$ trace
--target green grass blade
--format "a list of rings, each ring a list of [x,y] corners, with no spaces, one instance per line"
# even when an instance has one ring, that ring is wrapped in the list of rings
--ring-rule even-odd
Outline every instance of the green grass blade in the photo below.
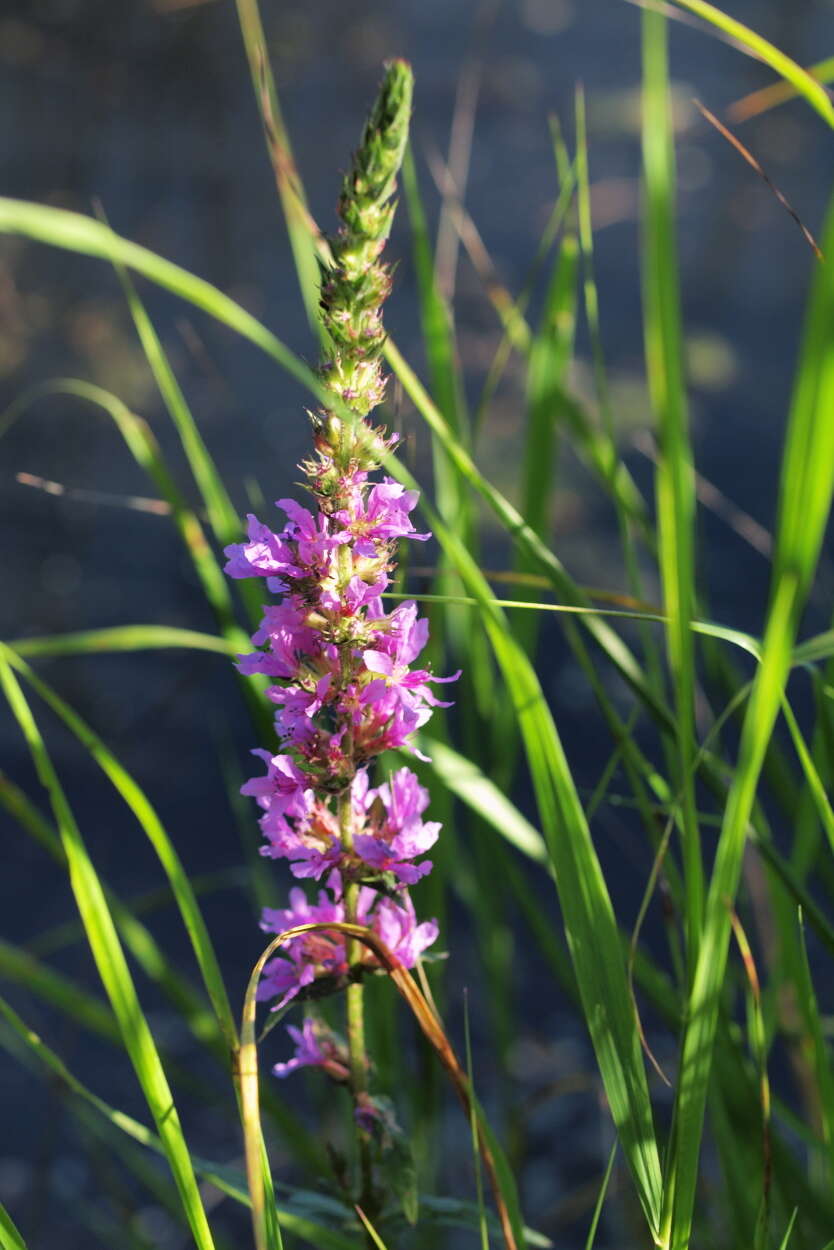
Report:
[[[459,445],[417,377],[392,342],[386,342],[386,356],[409,397],[434,434],[442,441],[445,451],[469,485],[481,495],[522,550],[531,557],[537,569],[546,577],[557,592],[561,601],[576,607],[588,607],[588,600],[554,555],[530,528],[518,511],[479,471],[466,450]],[[659,720],[669,728],[674,726],[674,718],[658,700],[656,694],[646,681],[642,668],[626,645],[601,620],[582,615],[582,623],[628,683],[635,688]],[[389,460],[386,467],[396,476],[401,472],[401,467]]]
[[[149,476],[170,508],[171,516],[193,565],[203,591],[223,634],[238,652],[250,650],[250,639],[236,621],[229,585],[209,544],[199,520],[185,502],[168,470],[152,432],[146,422],[137,416],[118,398],[102,388],[84,381],[68,378],[59,378],[37,386],[26,392],[5,412],[5,429],[35,402],[56,395],[72,395],[100,408],[111,418],[138,465]]]
[[[241,526],[240,519],[202,437],[157,333],[126,268],[114,256],[114,266],[121,282],[140,342],[162,398],[178,434],[188,462],[204,503],[209,523],[219,545],[226,545],[239,538]]]
[[[436,537],[482,608],[482,619],[516,711],[539,808],[544,833],[554,870],[567,934],[586,1017],[615,1124],[650,1227],[654,1233],[659,1226],[661,1186],[660,1168],[642,1053],[628,989],[624,959],[610,898],[555,724],[530,660],[513,638],[502,610],[490,603],[490,588],[475,560],[423,499],[422,504]]]
[[[274,173],[287,229],[301,293],[310,326],[318,333],[320,327],[318,301],[319,273],[316,253],[322,242],[317,228],[310,215],[302,182],[297,168],[280,106],[257,0],[237,0],[238,19],[249,65],[256,102],[261,117],[267,150]]]
[[[154,1119],[180,1195],[181,1202],[199,1250],[213,1250],[214,1245],[174,1101],[150,1030],[142,1011],[105,896],[25,696],[4,654],[0,658],[0,681],[12,712],[26,739],[41,782],[48,791],[69,866],[71,884],[97,967],[120,1028],[125,1046]]]
[[[42,963],[30,953],[10,943],[0,940],[0,979],[24,986],[28,991],[70,1017],[82,1028],[109,1041],[119,1040],[120,1034],[114,1016],[105,1004],[67,976]]]
[[[820,1010],[812,979],[801,912],[797,919],[798,937],[797,946],[799,957],[797,961],[796,1005],[803,1024],[804,1042],[810,1052],[811,1066],[817,1087],[818,1098],[817,1103],[824,1147],[827,1158],[828,1187],[834,1179],[834,1074],[832,1070],[830,1048],[824,1036]]]
[[[549,540],[555,491],[554,477],[556,464],[557,434],[562,416],[561,403],[567,371],[572,357],[576,323],[578,246],[574,234],[566,234],[563,238],[546,296],[541,320],[530,349],[527,374],[527,421],[522,472],[522,513],[531,530],[546,544]],[[535,650],[538,625],[534,617],[515,622],[517,636],[532,657]],[[516,559],[517,571],[534,572],[529,555],[519,552]]]
[[[95,219],[70,211],[19,200],[0,198],[0,233],[19,235],[50,245],[105,260],[112,264],[114,260],[174,294],[240,334],[262,350],[312,393],[328,408],[339,412],[340,406],[333,394],[322,386],[315,373],[258,320],[212,284],[141,246],[125,239]]]
[[[22,657],[50,657],[68,655],[90,655],[164,649],[179,649],[202,650],[228,657],[237,653],[236,645],[226,639],[213,635],[178,627],[151,624],[122,626],[71,632],[58,635],[44,635],[10,641],[9,645]]]
[[[0,1235],[4,1250],[28,1250],[26,1243],[3,1204],[0,1202]]]
[[[650,11],[643,14],[643,73],[642,138],[644,177],[643,278],[643,313],[646,361],[651,400],[658,418],[660,447],[656,475],[656,490],[660,558],[666,615],[669,661],[674,681],[677,730],[677,787],[681,794],[687,947],[691,966],[696,958],[703,920],[704,876],[694,790],[695,661],[691,622],[694,612],[694,532],[695,498],[684,373],[678,268],[674,221],[675,171],[665,16]]]
[[[597,1199],[586,1243],[585,1250],[592,1250],[596,1239],[596,1235],[616,1157],[617,1149],[616,1141],[612,1147]]]
[[[74,1075],[59,1056],[30,1028],[0,995],[0,1016],[11,1034],[24,1048],[19,1058],[28,1053],[109,1124],[136,1142],[156,1153],[164,1155],[165,1150],[161,1139],[143,1124],[100,1098]],[[301,1238],[316,1250],[360,1250],[359,1243],[339,1232],[279,1206],[276,1212],[280,1223],[286,1231]],[[192,1156],[195,1171],[198,1176],[240,1204],[249,1206],[249,1199],[244,1175],[235,1169]],[[10,1048],[4,1032],[0,1030],[0,1043]]]
[[[665,1197],[663,1236],[670,1237],[672,1250],[685,1250],[689,1243],[695,1198],[704,1112],[720,998],[726,966],[730,924],[728,904],[732,905],[738,886],[745,842],[763,761],[782,700],[800,615],[814,574],[834,488],[834,425],[829,416],[834,407],[834,343],[829,332],[834,318],[834,265],[829,261],[818,267],[812,289],[788,429],[780,486],[780,509],[770,608],[761,659],[743,724],[739,753],[727,801],[706,906],[704,934],[691,991],[681,1063],[671,1167]],[[830,257],[834,246],[834,212],[828,213],[824,249]]]
[[[546,844],[540,833],[476,764],[439,740],[420,735],[420,747],[429,757],[431,770],[447,789],[490,825],[518,850],[538,863],[546,864],[548,860]]]
[[[230,1051],[237,1041],[236,1027],[215,953],[191,884],[167,832],[143,791],[101,740],[71,708],[8,647],[0,642],[0,656],[9,670],[14,669],[22,675],[74,734],[96,762],[122,797],[151,842],[170,883],[187,931],[211,1002]]]
[[[780,1245],[779,1250],[788,1250],[788,1248],[794,1225],[798,1212],[798,1208],[794,1208],[785,1233]],[[834,1242],[830,1242],[828,1246],[834,1246]]]
[[[674,4],[691,12],[714,26],[739,44],[757,59],[762,61],[793,86],[796,90],[829,125],[834,127],[834,108],[827,92],[811,74],[753,30],[725,13],[705,0],[671,0]]]

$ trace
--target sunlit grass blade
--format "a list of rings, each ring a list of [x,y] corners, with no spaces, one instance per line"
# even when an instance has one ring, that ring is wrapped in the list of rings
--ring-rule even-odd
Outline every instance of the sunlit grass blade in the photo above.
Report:
[[[461,755],[446,744],[433,738],[420,735],[421,748],[429,757],[431,770],[450,791],[489,824],[515,848],[538,863],[546,864],[548,860],[546,844],[538,831],[506,796],[474,762]]]
[[[798,1211],[798,1208],[794,1208],[783,1238],[780,1243],[779,1250],[788,1250],[789,1245]],[[834,1242],[829,1242],[827,1247],[823,1250],[829,1250],[829,1247],[834,1247]]]
[[[834,127],[834,106],[824,87],[806,70],[753,30],[705,0],[671,0],[674,4],[693,13],[712,25],[738,43],[752,55],[766,64],[795,88],[830,126]]]
[[[4,1250],[28,1250],[27,1245],[5,1207],[0,1202],[0,1236],[3,1242]]]
[[[255,317],[212,284],[149,250],[124,238],[93,218],[66,210],[19,200],[0,198],[0,233],[19,235],[50,245],[105,260],[112,264],[114,260],[188,302],[238,333],[262,350],[327,406],[339,412],[339,405],[332,392],[323,387],[313,371]]]
[[[40,635],[30,638],[12,640],[8,644],[23,658],[71,655],[90,655],[164,649],[177,649],[202,650],[228,657],[237,653],[235,644],[218,636],[178,627],[151,624],[122,626],[71,632],[58,635]]]
[[[219,1024],[230,1048],[237,1043],[236,1027],[215,953],[191,884],[167,832],[143,791],[101,740],[80,717],[7,646],[0,644],[0,656],[3,660],[5,670],[16,669],[53,710],[79,740],[109,779],[135,817],[152,844],[168,878],[193,947],[202,976]]]
[[[161,1138],[135,1118],[113,1107],[97,1095],[75,1076],[56,1052],[33,1031],[4,999],[0,996],[0,1018],[8,1030],[8,1038],[0,1029],[0,1044],[11,1050],[11,1037],[16,1038],[18,1044],[13,1051],[20,1060],[28,1054],[108,1123],[134,1141],[156,1153],[164,1155],[165,1151]],[[277,1208],[278,1219],[287,1232],[299,1237],[317,1250],[361,1250],[356,1239],[281,1207]],[[200,1178],[242,1205],[250,1205],[243,1173],[232,1167],[213,1163],[192,1154],[193,1169]]]
[[[658,419],[660,448],[655,479],[664,606],[668,617],[667,638],[669,661],[674,683],[677,732],[677,786],[681,795],[687,948],[691,968],[697,955],[703,918],[704,874],[694,791],[695,662],[691,623],[694,612],[694,537],[695,493],[684,374],[680,300],[674,219],[675,171],[665,16],[652,12],[643,13],[643,74],[642,141],[644,178],[643,277],[643,316],[646,359],[651,400]]]
[[[834,488],[834,425],[829,418],[834,404],[834,350],[829,329],[834,319],[834,264],[830,260],[816,268],[789,421],[780,485],[780,508],[770,605],[761,658],[743,724],[738,757],[726,805],[707,901],[703,938],[690,995],[689,1018],[683,1045],[669,1177],[665,1195],[663,1235],[672,1250],[684,1250],[690,1242],[704,1113],[721,990],[725,974],[730,925],[729,912],[739,884],[743,852],[763,761],[783,696],[800,616],[815,570]],[[829,257],[834,249],[834,213],[828,215],[824,248]]]
[[[179,1192],[183,1208],[199,1250],[213,1250],[214,1243],[196,1181],[193,1166],[170,1089],[152,1035],[140,1005],[104,893],[25,696],[4,654],[0,658],[0,680],[10,707],[27,742],[40,779],[48,792],[67,858],[72,888],[85,928],[96,965],[115,1014],[125,1046],[154,1119]]]
[[[268,154],[273,168],[297,273],[300,291],[311,328],[318,332],[320,325],[318,303],[319,272],[316,252],[325,244],[309,212],[303,186],[294,157],[280,105],[257,0],[236,0],[239,23],[249,65],[256,102],[261,117]]]
[[[491,603],[491,591],[477,563],[423,499],[422,504],[436,537],[482,608],[482,619],[516,711],[537,800],[542,827],[554,869],[567,936],[586,1017],[615,1124],[650,1228],[656,1233],[660,1218],[661,1174],[643,1059],[628,989],[624,960],[612,904],[556,727],[530,659],[513,638],[502,611]]]

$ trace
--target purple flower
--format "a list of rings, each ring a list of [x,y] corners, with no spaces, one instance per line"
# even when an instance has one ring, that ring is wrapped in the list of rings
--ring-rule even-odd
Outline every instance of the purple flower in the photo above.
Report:
[[[255,797],[262,808],[288,815],[304,815],[308,809],[311,797],[310,780],[289,755],[281,754],[272,756],[269,752],[262,749],[254,749],[251,753],[263,759],[267,764],[266,776],[250,779],[241,788],[241,793]]]
[[[266,964],[258,992],[258,1000],[278,999],[272,1010],[281,1009],[303,990],[322,978],[344,979],[349,971],[346,939],[340,932],[314,931],[294,937],[282,949],[279,955]],[[368,887],[362,887],[358,892],[356,922],[371,928],[406,968],[412,968],[420,955],[437,938],[438,928],[436,920],[417,924],[413,905],[407,891],[402,890],[397,903]],[[297,887],[290,892],[290,909],[264,909],[260,927],[268,932],[279,933],[302,924],[343,922],[344,917],[343,901],[332,901],[325,890],[320,891],[318,904],[310,904],[302,890]],[[370,970],[379,966],[372,952],[364,949],[359,962]],[[341,881],[337,871],[328,878],[328,887],[341,895]]]
[[[387,685],[408,693],[403,697],[417,709],[422,705],[448,707],[452,704],[439,701],[428,688],[427,682],[445,683],[457,680],[461,671],[448,678],[437,678],[427,670],[410,670],[409,666],[422,650],[428,639],[428,622],[423,618],[418,618],[416,604],[408,600],[387,618],[377,624],[377,647],[363,650],[362,657],[368,670],[385,678]]]
[[[306,612],[291,597],[276,605],[264,605],[262,625],[251,638],[255,646],[260,647],[268,643],[270,649],[267,653],[260,651],[239,657],[238,669],[245,674],[262,673],[270,676],[291,680],[297,679],[301,661],[319,656],[324,650],[320,633],[305,623]],[[328,648],[331,653],[336,648]]]
[[[340,933],[313,932],[300,935],[283,947],[279,956],[266,963],[257,994],[259,1000],[278,998],[272,1009],[279,1010],[319,977],[344,975],[347,971],[345,939]],[[301,924],[344,921],[344,909],[341,902],[333,902],[324,891],[320,891],[318,904],[310,904],[302,890],[297,887],[290,891],[290,907],[286,909],[263,909],[261,929],[277,934]]]
[[[369,818],[368,832],[354,835],[354,847],[360,858],[379,871],[390,871],[401,881],[410,886],[431,870],[432,864],[428,860],[418,865],[410,862],[430,848],[436,842],[441,826],[437,821],[424,823],[419,819],[429,802],[429,794],[419,783],[415,775],[407,768],[402,768],[392,775],[391,781],[375,790],[367,790],[362,801]],[[384,818],[374,820],[375,810],[378,806],[384,809]],[[354,790],[354,806],[357,800]]]
[[[303,576],[303,571],[294,564],[292,551],[283,540],[284,535],[276,535],[253,515],[248,514],[248,542],[228,546],[224,552],[229,558],[224,571],[233,578],[245,578],[254,576],[277,577],[283,584],[283,579]]]
[[[287,1030],[296,1045],[295,1053],[289,1061],[273,1065],[272,1071],[277,1076],[283,1078],[302,1067],[307,1066],[321,1067],[337,1080],[344,1081],[349,1078],[349,1069],[347,1057],[342,1046],[336,1036],[323,1022],[307,1016],[304,1020],[301,1030],[292,1026],[287,1026]]]
[[[375,559],[380,555],[380,545],[400,537],[404,537],[424,541],[431,537],[430,533],[419,534],[415,531],[408,515],[415,507],[419,497],[417,491],[408,491],[400,484],[390,478],[384,478],[383,482],[373,486],[364,501],[358,491],[351,499],[349,508],[336,512],[333,517],[343,524],[352,541],[353,551],[360,557]]]
[[[336,817],[324,801],[314,801],[310,791],[310,801],[306,812],[290,821],[279,811],[268,811],[259,823],[268,845],[261,848],[261,854],[271,858],[287,858],[291,863],[291,870],[296,877],[320,879],[327,871],[339,867],[345,854]]]
[[[407,969],[414,967],[420,955],[436,940],[439,930],[436,919],[417,924],[413,903],[406,890],[401,895],[402,903],[396,903],[389,898],[380,896],[372,922],[374,930],[390,950]]]

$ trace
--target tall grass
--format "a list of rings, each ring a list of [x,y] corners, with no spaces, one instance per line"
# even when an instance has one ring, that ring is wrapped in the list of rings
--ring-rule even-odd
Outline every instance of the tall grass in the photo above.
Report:
[[[658,446],[652,492],[642,493],[624,460],[600,328],[583,95],[578,95],[575,151],[555,135],[559,188],[543,239],[531,241],[531,282],[515,295],[488,275],[501,335],[478,402],[468,409],[452,308],[438,282],[419,159],[409,153],[403,179],[427,376],[389,339],[385,358],[431,445],[433,492],[400,462],[389,470],[416,488],[440,550],[431,577],[407,574],[397,590],[430,604],[436,652],[466,660],[458,713],[434,722],[421,768],[451,831],[427,894],[436,911],[465,916],[477,936],[501,1099],[477,1100],[489,1061],[472,1052],[467,1017],[465,1071],[455,1056],[430,1002],[455,1015],[443,962],[424,968],[422,990],[393,978],[430,1044],[414,1058],[398,1044],[392,1000],[369,1014],[370,1046],[391,1089],[410,1092],[418,1173],[372,1223],[339,1193],[339,1159],[259,1072],[253,979],[245,1003],[231,1002],[200,899],[151,800],[102,739],[36,671],[41,658],[175,648],[206,651],[220,666],[246,647],[258,596],[233,597],[219,569],[219,549],[239,535],[238,512],[134,281],[141,276],[245,338],[321,403],[334,404],[317,375],[258,319],[214,286],[93,219],[54,207],[0,198],[0,231],[111,264],[193,481],[184,491],[147,425],[118,397],[82,379],[49,379],[11,406],[0,428],[68,393],[104,411],[161,497],[216,624],[215,634],[152,621],[0,643],[0,683],[38,774],[38,796],[0,775],[0,801],[17,826],[67,871],[81,926],[43,935],[39,950],[0,944],[0,979],[37,997],[53,1026],[38,1037],[6,998],[0,998],[0,1043],[9,1058],[69,1090],[81,1140],[107,1141],[140,1192],[153,1191],[202,1250],[248,1237],[248,1225],[216,1217],[209,1194],[254,1210],[257,1250],[299,1244],[342,1250],[368,1245],[437,1247],[466,1229],[470,1244],[549,1245],[525,1223],[525,1169],[508,1054],[531,1009],[514,991],[513,962],[539,961],[589,1037],[610,1126],[610,1152],[584,1211],[587,1247],[599,1245],[608,1212],[616,1246],[824,1249],[834,1228],[834,1082],[824,981],[834,955],[831,683],[834,630],[799,641],[804,612],[813,588],[834,490],[834,212],[829,215],[812,281],[784,440],[768,605],[754,635],[708,619],[701,587],[676,230],[676,176],[665,11],[686,10],[768,66],[832,128],[834,109],[820,82],[755,32],[702,0],[679,0],[635,17],[642,25],[642,286],[646,376]],[[153,850],[194,956],[192,972],[173,966],[154,933],[155,913],[116,893],[96,868],[73,812],[73,778],[59,776],[42,723],[46,707],[101,769]],[[316,332],[316,259],[328,250],[294,160],[255,0],[237,0],[240,26],[311,334]],[[616,516],[626,595],[578,584],[553,543],[553,488],[569,452],[584,463]],[[226,1113],[239,1116],[241,1148],[233,1162],[202,1159],[177,1113],[186,1078],[155,1032],[135,971],[163,992],[228,1093]],[[599,784],[588,798],[538,672],[542,625],[552,611],[600,713]],[[597,813],[605,803],[627,807],[645,843],[646,911],[664,915],[665,946],[616,910],[619,893],[598,851]],[[104,1101],[59,1053],[65,1023],[127,1054],[154,1127]],[[522,377],[526,405],[514,485],[502,491],[481,468],[482,418],[510,359]],[[477,1163],[467,1192],[434,1194],[448,1075],[465,1105],[455,1140],[481,1149],[495,1190],[494,1212]],[[84,939],[91,950],[105,998],[78,986],[49,959],[64,944]],[[574,393],[570,366],[581,319],[591,334],[596,402]],[[490,569],[479,521],[485,513],[511,550],[506,569]],[[15,1213],[0,1206],[0,1242],[17,1250],[29,1244]],[[241,679],[241,698],[265,738],[256,680]],[[795,699],[794,670],[810,678],[814,702]],[[289,1189],[275,1163],[277,1141],[293,1164]],[[758,885],[756,936],[742,869]],[[802,1093],[798,1107],[782,1069],[787,1054]],[[96,1244],[107,1244],[101,1224],[79,1212]],[[555,1134],[548,1147],[554,1161],[571,1145]],[[537,280],[542,288],[538,319],[527,319]],[[643,587],[657,580],[661,603],[646,604]],[[662,1062],[648,1052],[647,1035],[663,1040]],[[448,194],[445,221],[466,222]],[[147,1166],[146,1152],[165,1158],[167,1173]],[[320,1192],[329,1168],[333,1194]]]

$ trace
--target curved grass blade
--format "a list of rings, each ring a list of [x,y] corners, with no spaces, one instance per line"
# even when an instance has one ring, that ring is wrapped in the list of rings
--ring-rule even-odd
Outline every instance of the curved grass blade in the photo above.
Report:
[[[444,1067],[467,1114],[473,1107],[477,1120],[479,1149],[491,1183],[503,1235],[507,1250],[524,1250],[525,1239],[514,1181],[505,1158],[454,1052],[438,1017],[410,974],[374,932],[362,925],[340,922],[302,924],[284,931],[271,941],[253,968],[246,991],[241,1028],[240,1067],[248,1184],[252,1201],[256,1250],[266,1250],[268,1233],[264,1222],[269,1210],[267,1181],[271,1189],[268,1170],[262,1175],[261,1165],[256,1014],[256,992],[265,963],[281,946],[303,933],[335,931],[360,942],[370,949],[412,1011],[414,1018]]]
[[[0,197],[0,233],[19,235],[47,244],[107,261],[112,264],[114,260],[188,302],[235,331],[261,349],[299,382],[310,390],[322,404],[338,413],[341,409],[337,397],[323,387],[313,371],[256,318],[212,284],[149,250],[122,237],[103,224],[88,216],[31,202]]]
[[[240,517],[229,496],[224,483],[208,450],[153,324],[125,267],[114,256],[113,263],[122,285],[140,342],[166,408],[177,431],[185,454],[204,503],[208,521],[218,543],[221,547],[238,538],[241,530]]]
[[[791,84],[795,89],[830,126],[834,127],[834,107],[826,90],[810,73],[753,30],[705,0],[670,0],[674,4],[693,13],[729,36],[755,57],[771,67],[781,77]]]
[[[795,86],[786,81],[779,81],[767,87],[755,91],[734,102],[726,111],[731,120],[738,122],[745,121],[766,111],[796,98],[799,94]],[[806,72],[818,82],[829,83],[834,79],[834,57],[829,57],[806,68]]]
[[[0,995],[0,1015],[11,1033],[32,1056],[107,1122],[122,1133],[155,1153],[164,1155],[164,1147],[159,1137],[139,1121],[107,1103],[74,1076],[60,1057],[31,1029]],[[360,1250],[358,1242],[337,1231],[280,1206],[277,1210],[279,1221],[286,1231],[301,1238],[317,1250]],[[242,1205],[250,1205],[244,1175],[233,1168],[213,1163],[192,1155],[195,1173],[203,1180]],[[0,1044],[9,1044],[0,1030]]]
[[[191,560],[203,591],[213,611],[221,632],[237,650],[249,650],[250,640],[236,620],[228,583],[208,542],[198,518],[186,504],[166,466],[155,438],[147,423],[137,416],[117,397],[97,385],[72,378],[59,378],[36,386],[19,397],[5,412],[1,428],[6,429],[32,404],[41,399],[57,395],[72,395],[100,408],[109,415],[140,468],[149,476],[171,508],[171,515]]]
[[[111,1003],[127,1051],[152,1114],[182,1202],[182,1206],[199,1250],[214,1250],[214,1244],[172,1095],[151,1032],[141,1008],[105,895],[28,704],[6,656],[6,647],[0,657],[0,684],[29,747],[39,777],[48,792],[68,862],[71,884],[100,976]]]
[[[167,832],[143,791],[99,738],[74,711],[5,644],[0,643],[0,655],[5,671],[17,670],[53,710],[85,747],[125,801],[151,842],[170,883],[187,931],[211,1002],[230,1052],[237,1042],[236,1027],[215,953],[191,884]]]

